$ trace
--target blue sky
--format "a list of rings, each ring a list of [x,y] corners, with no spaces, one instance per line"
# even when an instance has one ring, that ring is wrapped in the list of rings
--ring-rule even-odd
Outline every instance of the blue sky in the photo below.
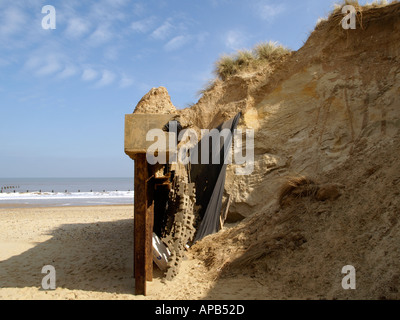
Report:
[[[334,1],[328,0],[279,1],[267,0],[156,0],[137,1],[119,0],[78,1],[0,0],[0,177],[128,177],[133,175],[133,163],[123,152],[124,115],[132,112],[139,99],[153,87],[166,86],[176,107],[183,108],[198,100],[197,92],[211,80],[214,63],[223,53],[232,53],[239,49],[250,48],[262,41],[277,41],[294,50],[299,49],[314,27],[318,18],[326,16],[332,10]],[[56,10],[56,30],[44,30],[41,23],[45,15],[41,12],[44,5],[52,5]]]

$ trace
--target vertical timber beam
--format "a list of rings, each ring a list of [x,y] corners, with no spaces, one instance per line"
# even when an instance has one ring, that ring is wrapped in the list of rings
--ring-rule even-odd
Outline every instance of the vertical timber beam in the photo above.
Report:
[[[141,153],[135,155],[134,200],[134,265],[135,287],[135,295],[146,295],[146,281],[152,281],[152,238],[154,211],[152,186],[152,182],[149,178],[149,170],[145,153]]]
[[[146,275],[146,281],[153,281],[153,254],[152,239],[154,224],[154,176],[152,175],[147,181],[147,200],[146,223],[146,248],[147,252],[146,269],[147,270]],[[150,167],[148,171],[151,171]]]

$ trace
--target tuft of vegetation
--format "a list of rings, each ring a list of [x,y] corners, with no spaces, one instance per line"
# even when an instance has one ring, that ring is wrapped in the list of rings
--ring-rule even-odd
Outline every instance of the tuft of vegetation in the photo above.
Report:
[[[357,23],[360,25],[361,29],[364,29],[363,24],[363,15],[367,10],[377,8],[381,8],[393,4],[398,3],[397,0],[390,1],[384,0],[375,0],[364,5],[360,4],[358,0],[343,0],[339,3],[334,4],[334,8],[333,12],[329,16],[328,20],[339,26],[339,30],[342,30],[341,23],[342,25],[343,16],[342,9],[345,5],[349,5],[353,6],[356,11]],[[318,27],[322,24],[320,23],[316,25]]]
[[[396,3],[399,1],[393,0],[394,1],[382,0],[375,0],[364,5],[360,4],[358,0],[344,0],[340,3],[338,3],[334,4],[334,12],[342,9],[342,7],[346,5],[350,5],[354,6],[357,11],[361,11],[362,9],[366,9],[384,7],[392,3]]]
[[[294,197],[294,198],[314,196],[317,192],[319,187],[314,181],[314,180],[308,177],[300,175],[301,176],[294,176],[288,177],[284,184],[281,187],[279,191],[278,201],[281,207],[285,204],[290,197]]]
[[[223,55],[215,64],[214,72],[220,79],[225,80],[229,77],[249,68],[257,66],[262,63],[273,63],[290,54],[290,50],[274,42],[259,43],[253,50],[241,50],[232,55]]]
[[[217,76],[218,76],[223,80],[227,79],[228,77],[233,75],[237,73],[239,69],[237,64],[236,61],[236,57],[231,55],[224,55],[216,62],[216,66],[214,71]]]
[[[275,42],[265,42],[267,43],[262,43],[257,45],[254,49],[255,56],[260,60],[265,60],[269,62],[272,62],[278,60],[283,57],[290,53],[290,50],[289,50],[285,47]]]
[[[254,60],[255,58],[252,52],[248,50],[241,50],[243,51],[238,51],[236,58],[236,63],[239,68],[239,69],[245,67],[249,66]]]

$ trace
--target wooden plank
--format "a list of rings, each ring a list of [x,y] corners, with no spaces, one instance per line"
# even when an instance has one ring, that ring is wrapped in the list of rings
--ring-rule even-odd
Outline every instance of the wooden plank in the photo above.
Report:
[[[220,229],[222,229],[228,214],[230,205],[231,203],[231,195],[228,195],[228,199],[227,199],[225,208],[224,209],[221,213],[220,218]]]
[[[148,234],[147,226],[148,222],[147,215],[148,217],[147,202],[147,190],[148,168],[145,154],[136,154],[135,159],[134,195],[134,265],[135,287],[135,295],[146,295],[146,282],[148,270],[147,266],[149,250],[148,249],[148,241],[146,241]]]

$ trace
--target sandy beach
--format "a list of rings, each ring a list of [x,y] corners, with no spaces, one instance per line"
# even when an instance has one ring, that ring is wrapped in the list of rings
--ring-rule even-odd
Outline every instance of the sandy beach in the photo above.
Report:
[[[244,286],[240,279],[215,287],[215,275],[208,274],[207,270],[199,260],[190,257],[182,264],[181,271],[173,281],[162,283],[162,272],[155,267],[153,281],[148,283],[148,293],[147,297],[134,295],[133,260],[133,206],[64,207],[44,208],[0,209],[0,299],[62,299],[214,299],[248,299],[260,297],[260,291],[255,291],[257,284]],[[45,291],[41,287],[42,280],[45,275],[40,272],[45,265],[53,265],[56,271],[56,290]]]
[[[134,289],[133,266],[133,206],[96,206],[90,207],[0,209],[0,299],[142,299],[146,297],[133,295]],[[45,274],[41,274],[42,266],[51,265],[55,267],[56,273],[56,291],[46,291],[41,288],[41,282]],[[145,298],[162,298],[164,285],[157,276],[156,268],[154,281],[148,285],[150,294]]]

